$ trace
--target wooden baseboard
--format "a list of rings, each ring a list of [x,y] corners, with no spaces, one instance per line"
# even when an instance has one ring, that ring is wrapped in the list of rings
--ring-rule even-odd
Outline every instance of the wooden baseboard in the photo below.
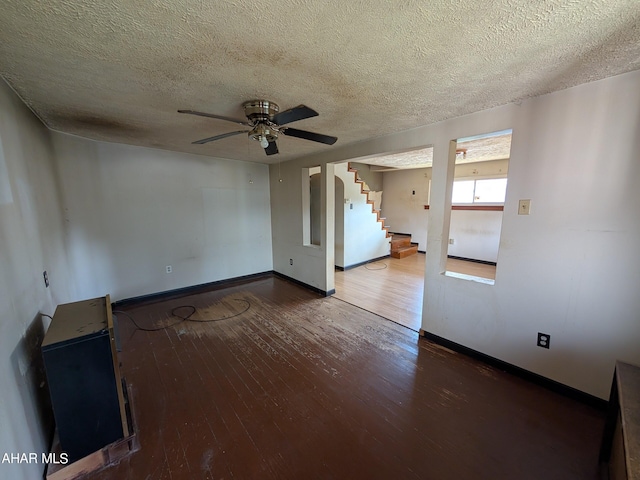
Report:
[[[448,255],[448,258],[460,260],[465,261],[482,264],[488,265],[497,266],[496,262],[473,259],[465,257],[456,256]]]
[[[371,263],[383,260],[390,257],[390,255],[385,255],[380,257],[379,257],[362,262],[361,262],[344,267],[336,266],[334,268],[340,271],[344,271],[348,270]]]
[[[269,277],[275,275],[314,291],[324,296],[330,296],[335,293],[335,289],[328,291],[322,290],[275,271],[272,270],[263,272],[216,281],[172,290],[149,294],[116,301],[112,303],[112,309],[120,309],[124,307],[137,306],[181,297],[240,284],[251,282],[257,279]]]
[[[604,411],[608,408],[608,401],[553,380],[483,353],[439,336],[420,328],[419,336],[451,350],[463,354],[506,372],[565,396],[582,403]]]
[[[305,283],[294,278],[288,276],[274,270],[273,275],[274,275],[301,286],[313,291],[323,296],[327,297],[335,294],[335,288],[328,291],[325,291],[311,285]]]
[[[225,279],[217,281],[165,291],[119,300],[112,303],[112,309],[118,309],[127,306],[138,305],[176,298],[201,292],[207,291],[218,288],[224,288],[233,285],[252,281],[259,278],[271,276],[274,271],[263,272]]]

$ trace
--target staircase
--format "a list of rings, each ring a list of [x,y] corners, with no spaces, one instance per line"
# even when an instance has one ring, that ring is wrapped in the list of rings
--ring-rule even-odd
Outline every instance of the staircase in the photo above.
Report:
[[[393,233],[391,242],[391,251],[390,255],[394,258],[401,259],[406,257],[417,253],[418,249],[418,245],[411,242],[411,235]]]
[[[365,187],[365,182],[359,178],[357,169],[353,168],[349,162],[348,165],[348,171],[354,173],[356,183],[360,184],[360,189],[361,193],[366,195],[367,199],[366,203],[371,205],[372,213],[376,213],[377,220],[381,225],[381,229],[385,231],[387,238],[390,238],[389,227],[385,225],[385,218],[380,216],[380,210],[375,209],[374,205],[374,201],[369,198],[369,191]]]

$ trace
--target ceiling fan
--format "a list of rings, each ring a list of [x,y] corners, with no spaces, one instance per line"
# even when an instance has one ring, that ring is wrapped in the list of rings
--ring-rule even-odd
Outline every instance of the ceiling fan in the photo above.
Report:
[[[318,113],[309,107],[302,105],[280,112],[277,104],[266,100],[253,100],[242,104],[248,121],[240,120],[213,114],[190,110],[178,110],[178,113],[190,114],[228,121],[248,127],[249,129],[235,131],[206,138],[192,142],[194,144],[203,144],[244,133],[248,133],[249,138],[258,141],[267,155],[278,154],[276,140],[280,134],[331,145],[337,141],[337,137],[330,136],[284,126],[290,123],[319,115]]]

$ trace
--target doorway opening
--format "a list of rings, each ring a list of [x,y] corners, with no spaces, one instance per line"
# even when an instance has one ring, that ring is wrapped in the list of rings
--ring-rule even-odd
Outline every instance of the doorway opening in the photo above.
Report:
[[[335,193],[335,297],[375,313],[418,332],[421,323],[428,209],[433,148],[429,146],[370,157],[353,159],[348,163],[335,163],[335,176],[340,179],[336,184]],[[399,258],[391,258],[393,233],[407,241],[410,246]]]

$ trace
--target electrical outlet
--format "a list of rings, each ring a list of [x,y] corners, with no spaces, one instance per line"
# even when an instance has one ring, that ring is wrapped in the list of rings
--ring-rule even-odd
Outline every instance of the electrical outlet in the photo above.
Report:
[[[169,265],[167,266],[166,267],[166,273],[168,274],[172,273],[172,267],[173,266]]]
[[[548,349],[550,348],[550,335],[544,333],[538,332],[537,341],[537,346]]]
[[[49,281],[47,271],[45,271],[44,270],[43,275],[45,286],[47,289],[49,286]]]
[[[290,265],[293,265],[293,259],[290,259]]]
[[[448,243],[451,245],[454,245],[455,244],[455,240],[452,238],[450,238]]]

